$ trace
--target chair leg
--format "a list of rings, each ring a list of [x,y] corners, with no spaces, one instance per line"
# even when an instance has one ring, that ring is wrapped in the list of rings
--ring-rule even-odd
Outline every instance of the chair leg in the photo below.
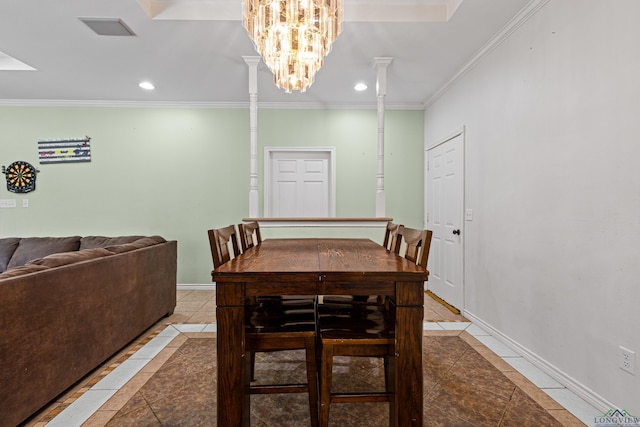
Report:
[[[395,403],[395,360],[390,361],[390,357],[385,355],[384,360],[385,389],[385,391],[393,395],[393,401],[389,402],[389,427],[396,427],[396,422]]]
[[[256,352],[254,351],[249,351],[250,365],[250,377],[251,381],[255,381],[255,356]]]
[[[305,353],[306,351],[306,365],[310,413],[311,427],[318,427],[319,423],[318,414],[319,409],[318,402],[318,377],[316,355],[315,337],[306,338]]]
[[[320,372],[320,427],[328,427],[330,406],[330,400],[332,377],[333,351],[333,347],[324,343],[322,345],[322,352]]]
[[[385,392],[390,392],[391,390],[391,381],[392,381],[389,364],[389,358],[385,356],[383,359],[384,367]]]
[[[252,378],[252,370],[254,359],[250,356],[256,353],[254,352],[245,353],[245,357],[243,358],[244,368],[243,386],[244,388],[243,392],[244,408],[243,417],[250,417],[245,419],[250,419],[251,393],[250,393]]]

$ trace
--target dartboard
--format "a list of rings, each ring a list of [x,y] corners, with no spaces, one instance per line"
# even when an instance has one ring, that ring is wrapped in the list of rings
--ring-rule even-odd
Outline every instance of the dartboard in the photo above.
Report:
[[[4,171],[6,175],[7,187],[8,191],[15,193],[27,193],[35,190],[36,170],[31,164],[23,161],[16,161],[7,167]]]

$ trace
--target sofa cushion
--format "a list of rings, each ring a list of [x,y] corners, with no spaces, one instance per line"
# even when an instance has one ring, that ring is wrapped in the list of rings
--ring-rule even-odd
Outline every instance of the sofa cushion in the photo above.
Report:
[[[97,248],[104,248],[110,246],[118,245],[133,242],[144,237],[145,236],[120,236],[116,237],[94,236],[86,236],[81,239],[80,244],[80,250],[86,249]]]
[[[19,244],[21,238],[0,238],[0,274],[6,270],[10,260]]]
[[[104,248],[114,253],[122,253],[145,247],[167,242],[166,240],[160,236],[151,236],[149,237],[144,237],[133,242],[120,245],[109,246],[109,247]]]
[[[79,247],[81,236],[74,236],[72,237],[40,237],[22,238],[9,263],[7,268],[11,268],[24,265],[29,261],[55,253],[77,251]]]
[[[40,271],[49,269],[51,267],[40,265],[33,265],[29,264],[29,265],[20,266],[15,268],[10,269],[4,272],[0,273],[0,280],[12,277],[20,276]]]
[[[45,257],[30,261],[27,265],[41,265],[49,267],[57,267],[84,261],[113,255],[113,253],[103,248],[92,248],[83,250],[59,253],[52,254]]]

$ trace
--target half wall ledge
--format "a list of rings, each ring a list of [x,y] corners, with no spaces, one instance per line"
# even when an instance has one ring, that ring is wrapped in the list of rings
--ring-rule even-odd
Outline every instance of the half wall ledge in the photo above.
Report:
[[[385,228],[388,221],[393,221],[393,218],[387,217],[357,217],[351,218],[329,217],[305,217],[301,218],[243,218],[243,222],[248,222],[257,221],[260,225],[260,227],[269,228],[312,227],[364,227],[368,228],[377,227]]]

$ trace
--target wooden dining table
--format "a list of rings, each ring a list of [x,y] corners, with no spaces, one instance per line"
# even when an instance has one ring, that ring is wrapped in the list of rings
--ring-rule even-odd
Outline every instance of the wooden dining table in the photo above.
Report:
[[[422,345],[424,306],[424,282],[428,277],[427,270],[387,250],[380,245],[368,239],[336,238],[298,238],[292,239],[268,239],[214,270],[211,275],[216,284],[217,320],[217,423],[218,427],[249,426],[249,394],[245,393],[244,310],[246,297],[265,295],[387,295],[395,304],[395,356],[389,362],[394,374],[395,400],[391,412],[391,426],[423,426],[423,414]]]

